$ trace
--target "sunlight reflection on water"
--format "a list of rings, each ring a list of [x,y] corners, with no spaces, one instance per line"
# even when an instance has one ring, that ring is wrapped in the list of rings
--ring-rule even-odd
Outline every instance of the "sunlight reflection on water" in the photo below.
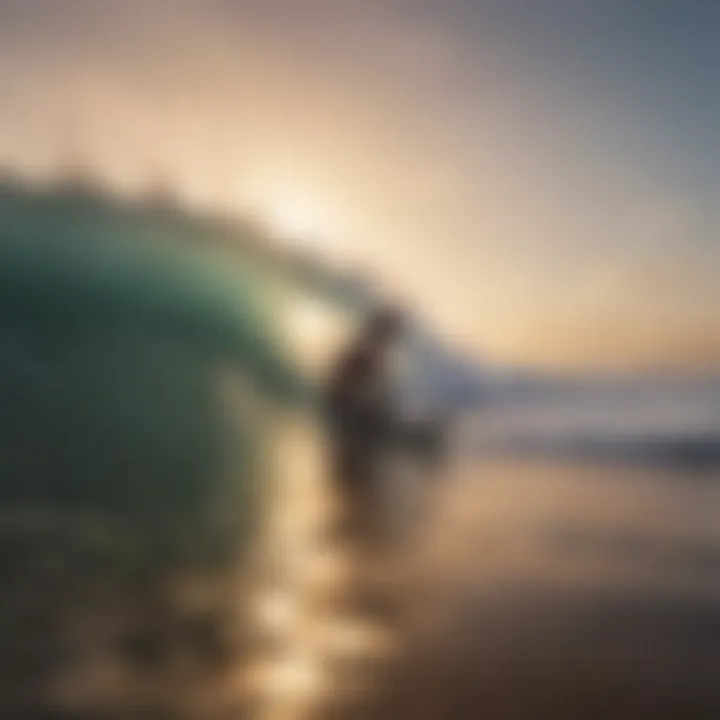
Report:
[[[363,662],[379,663],[390,658],[394,648],[394,629],[352,603],[361,566],[356,549],[342,535],[342,508],[334,496],[323,465],[322,444],[308,425],[298,422],[284,434],[276,453],[278,483],[269,520],[264,553],[269,571],[255,605],[255,621],[266,641],[262,652],[247,674],[249,689],[255,695],[261,718],[299,720],[338,700],[347,692],[355,695],[367,686],[367,678],[360,677]]]

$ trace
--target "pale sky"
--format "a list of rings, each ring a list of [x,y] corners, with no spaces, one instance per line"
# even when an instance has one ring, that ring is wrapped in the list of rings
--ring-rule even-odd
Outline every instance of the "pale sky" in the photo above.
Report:
[[[323,253],[376,267],[388,283],[412,299],[439,327],[469,348],[500,359],[563,365],[675,365],[713,369],[720,366],[720,97],[720,7],[698,0],[75,0],[0,0],[0,156],[38,175],[69,157],[82,159],[121,184],[132,186],[160,173],[175,181],[192,200],[234,208],[257,206],[283,230],[305,232]]]

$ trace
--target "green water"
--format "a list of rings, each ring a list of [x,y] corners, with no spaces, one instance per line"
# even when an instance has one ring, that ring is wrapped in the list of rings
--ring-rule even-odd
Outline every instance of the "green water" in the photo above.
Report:
[[[233,661],[244,653],[250,628],[242,621],[253,556],[275,485],[273,460],[283,418],[290,413],[313,417],[313,389],[283,337],[283,315],[305,296],[331,304],[339,302],[289,275],[277,258],[254,251],[240,233],[172,213],[130,208],[89,196],[23,192],[7,187],[0,190],[0,633],[4,639],[0,660],[0,716],[40,717],[60,706],[95,702],[84,688],[98,663],[111,663],[112,686],[124,697],[140,698],[148,708],[164,706],[163,693]]]

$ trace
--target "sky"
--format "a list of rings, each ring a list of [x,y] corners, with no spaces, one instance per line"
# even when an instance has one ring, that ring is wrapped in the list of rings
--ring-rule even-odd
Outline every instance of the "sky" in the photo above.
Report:
[[[666,367],[708,370],[720,368],[720,83],[720,5],[696,0],[101,0],[0,0],[0,158],[37,178],[70,161],[82,161],[120,187],[131,189],[159,178],[170,180],[190,202],[263,214],[279,233],[301,237],[315,250],[337,261],[372,268],[395,293],[415,304],[439,329],[469,350],[498,360],[566,367]]]

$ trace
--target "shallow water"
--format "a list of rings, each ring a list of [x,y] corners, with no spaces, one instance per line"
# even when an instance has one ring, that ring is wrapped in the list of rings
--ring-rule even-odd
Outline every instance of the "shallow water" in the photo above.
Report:
[[[303,504],[291,503],[296,523],[305,504],[313,510],[305,515],[306,545],[292,541],[293,552],[284,553],[298,572],[304,616],[295,618],[294,653],[269,687],[263,706],[269,717],[353,718],[558,717],[715,717],[720,705],[715,679],[720,662],[720,475],[717,468],[682,469],[675,466],[504,459],[463,458],[458,455],[441,477],[400,468],[386,476],[381,498],[355,500],[354,512],[371,507],[372,524],[345,524],[345,535],[326,535],[342,508],[329,485],[305,486]],[[288,618],[288,605],[275,597],[275,617]]]
[[[424,537],[416,582],[421,583],[403,639],[403,652],[362,716],[429,718],[468,717],[713,717],[720,705],[715,673],[720,664],[720,525],[718,521],[720,494],[718,471],[693,472],[661,467],[606,466],[557,461],[550,463],[505,461],[462,463],[436,494],[433,518]]]
[[[231,570],[181,562],[156,565],[164,572],[138,578],[133,563],[123,567],[117,540],[78,521],[53,530],[61,555],[43,553],[35,575],[25,574],[32,606],[15,616],[35,625],[36,632],[4,634],[41,644],[26,656],[63,664],[62,672],[49,673],[45,700],[39,710],[37,686],[32,689],[33,704],[21,704],[23,687],[2,687],[3,703],[15,718],[265,718],[273,720],[384,718],[461,718],[716,717],[720,702],[715,673],[720,664],[720,475],[717,468],[680,468],[674,465],[483,457],[458,449],[440,475],[400,461],[389,466],[378,486],[352,492],[335,485],[325,472],[323,447],[313,427],[286,419],[273,454],[276,466],[253,556]],[[42,622],[60,622],[61,643],[43,641]],[[21,522],[23,533],[49,533],[47,522]],[[53,594],[47,578],[62,577],[67,597]],[[61,603],[65,613],[46,615],[42,607]],[[13,595],[4,589],[5,617]],[[38,565],[37,549],[28,567]]]

